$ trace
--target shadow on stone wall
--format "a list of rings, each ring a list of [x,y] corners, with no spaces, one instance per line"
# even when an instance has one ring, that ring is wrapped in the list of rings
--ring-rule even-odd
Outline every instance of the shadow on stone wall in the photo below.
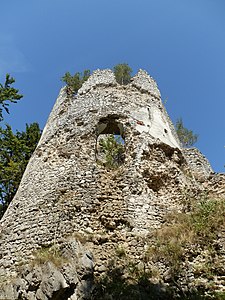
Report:
[[[214,296],[213,298],[205,295],[205,291],[190,291],[185,293],[180,290],[176,285],[171,282],[167,286],[159,283],[154,283],[150,281],[147,274],[142,274],[135,282],[131,282],[128,278],[124,278],[124,273],[122,269],[118,267],[112,270],[108,270],[104,278],[99,281],[96,285],[92,295],[92,300],[115,300],[113,299],[120,300],[171,300],[175,299],[194,300],[212,299],[216,299],[220,300],[225,299],[223,295]]]

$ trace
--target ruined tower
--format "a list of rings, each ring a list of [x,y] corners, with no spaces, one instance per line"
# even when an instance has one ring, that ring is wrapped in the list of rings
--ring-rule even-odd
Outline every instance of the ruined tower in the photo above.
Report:
[[[76,95],[68,96],[66,87],[62,88],[45,127],[40,141],[28,165],[17,193],[1,221],[0,274],[3,283],[0,295],[9,295],[13,299],[55,299],[88,299],[94,273],[98,276],[107,269],[107,265],[118,246],[122,245],[126,252],[136,260],[140,260],[145,246],[144,241],[138,239],[161,225],[165,215],[170,211],[180,209],[184,189],[200,190],[199,184],[194,173],[199,174],[204,178],[209,177],[212,171],[206,159],[197,152],[182,150],[174,128],[162,104],[159,90],[155,81],[142,69],[132,79],[128,85],[124,86],[118,84],[112,71],[108,70],[96,70],[83,85]],[[110,134],[116,135],[122,138],[125,151],[122,163],[118,168],[108,169],[98,158],[99,139]],[[41,251],[56,247],[68,260],[58,268],[49,265],[38,269],[30,264]],[[198,169],[194,162],[198,159]]]

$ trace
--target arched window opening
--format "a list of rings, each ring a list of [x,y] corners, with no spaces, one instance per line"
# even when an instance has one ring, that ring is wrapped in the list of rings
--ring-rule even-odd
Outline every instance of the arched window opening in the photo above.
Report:
[[[125,147],[124,132],[123,125],[116,120],[116,119],[112,117],[107,117],[109,118],[104,118],[100,120],[97,126],[97,130],[96,153],[96,159],[98,163],[110,169],[117,168],[124,163],[125,153]]]

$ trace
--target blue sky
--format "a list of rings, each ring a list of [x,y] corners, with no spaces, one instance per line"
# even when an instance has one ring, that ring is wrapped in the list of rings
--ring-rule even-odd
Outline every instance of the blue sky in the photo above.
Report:
[[[5,73],[9,73],[17,79],[15,85],[25,97],[17,104],[11,105],[9,117],[5,115],[5,121],[12,125],[14,129],[24,130],[26,123],[38,122],[43,128],[60,89],[64,84],[59,80],[67,70],[73,73],[87,69],[94,70],[98,68],[110,68],[119,63],[127,62],[132,68],[135,74],[139,68],[145,69],[156,79],[169,114],[174,123],[181,116],[185,126],[199,134],[199,140],[196,145],[209,160],[215,171],[224,173],[225,155],[225,5],[225,0],[82,0],[1,0],[0,34],[0,82],[4,81]]]

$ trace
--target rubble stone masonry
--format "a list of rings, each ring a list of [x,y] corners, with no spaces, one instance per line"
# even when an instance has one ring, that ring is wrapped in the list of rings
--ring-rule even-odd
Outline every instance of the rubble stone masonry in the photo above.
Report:
[[[27,167],[16,195],[1,221],[0,268],[0,277],[3,283],[0,295],[10,295],[11,299],[17,299],[18,295],[27,299],[59,299],[52,297],[63,288],[69,296],[64,299],[86,299],[90,290],[92,272],[98,276],[106,270],[115,250],[121,245],[133,260],[141,260],[145,247],[145,241],[138,238],[145,236],[164,222],[164,216],[174,210],[181,210],[184,191],[191,190],[197,193],[210,186],[211,192],[215,192],[212,183],[216,176],[207,161],[198,150],[182,149],[174,128],[162,104],[159,90],[155,81],[142,69],[132,79],[130,84],[124,86],[117,84],[112,70],[96,70],[83,85],[76,95],[68,95],[66,87],[62,88],[45,127],[40,141]],[[34,271],[21,269],[33,259],[36,252],[56,245],[68,251],[73,267],[69,264],[62,270],[54,276],[54,284],[48,270],[39,269]],[[125,153],[124,163],[117,169],[108,170],[103,164],[99,164],[96,157],[98,136],[102,134],[118,134],[124,139]],[[31,288],[34,277],[46,273],[45,283],[41,278],[36,288]],[[222,175],[218,181],[218,188],[222,196],[225,181]],[[7,280],[12,277],[14,281]],[[83,274],[87,274],[85,280]]]

